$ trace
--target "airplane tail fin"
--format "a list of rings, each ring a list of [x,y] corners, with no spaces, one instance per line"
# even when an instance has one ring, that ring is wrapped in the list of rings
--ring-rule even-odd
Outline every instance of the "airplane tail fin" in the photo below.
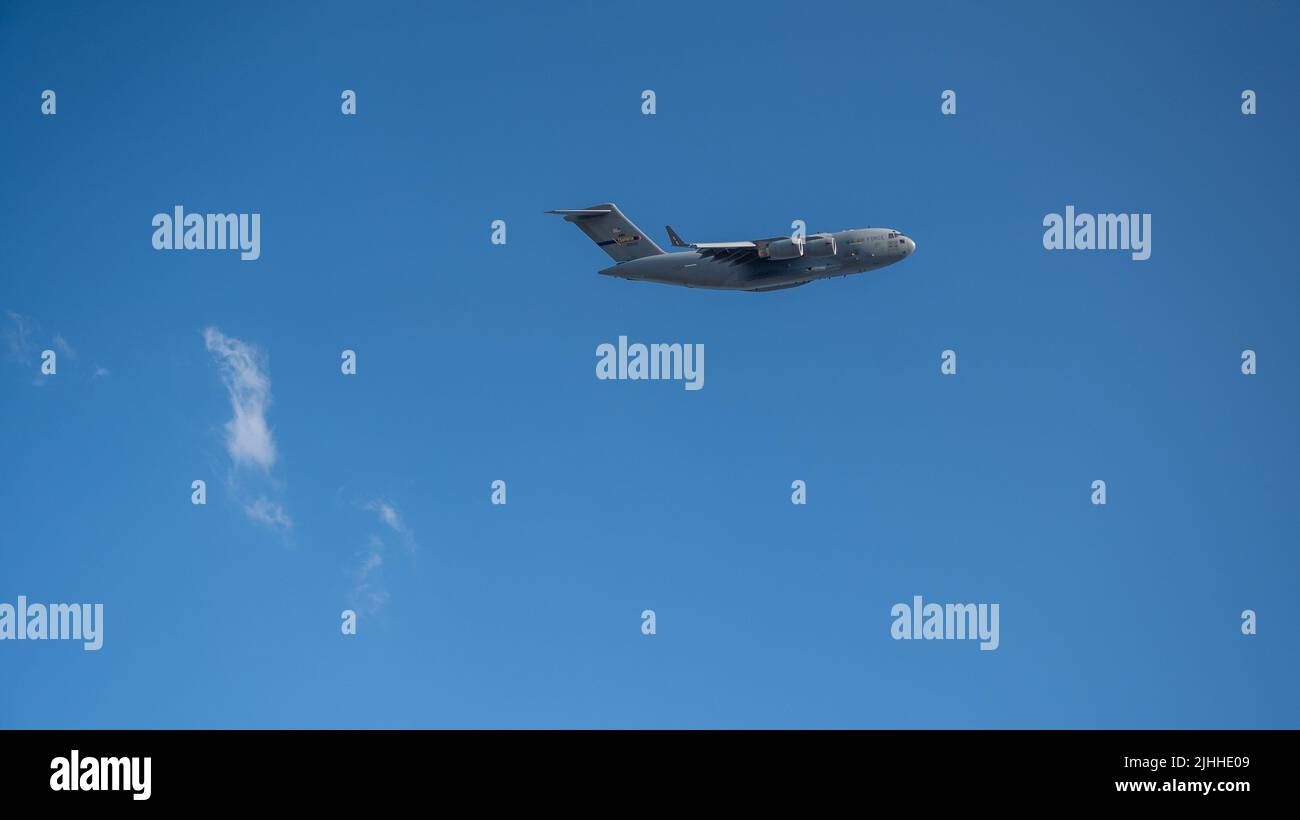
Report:
[[[665,253],[662,249],[633,223],[612,203],[605,203],[578,210],[553,210],[546,213],[563,215],[566,221],[572,222],[618,263]]]

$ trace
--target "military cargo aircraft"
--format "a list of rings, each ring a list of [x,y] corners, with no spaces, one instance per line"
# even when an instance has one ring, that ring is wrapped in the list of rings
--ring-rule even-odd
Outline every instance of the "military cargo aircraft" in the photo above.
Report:
[[[622,214],[614,203],[605,203],[578,210],[553,210],[546,213],[562,215],[566,221],[573,222],[614,260],[616,265],[598,271],[600,275],[698,288],[764,292],[797,287],[816,280],[874,270],[900,261],[915,252],[916,242],[896,230],[881,228],[866,228],[799,236],[783,236],[736,242],[689,243],[683,240],[669,225],[665,227],[673,247],[686,250],[667,253]]]

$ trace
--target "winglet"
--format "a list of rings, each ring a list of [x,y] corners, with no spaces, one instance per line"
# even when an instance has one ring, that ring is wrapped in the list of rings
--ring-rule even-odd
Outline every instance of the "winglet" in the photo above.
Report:
[[[690,244],[683,241],[679,235],[669,226],[665,226],[671,242],[671,245],[675,247],[692,247]]]

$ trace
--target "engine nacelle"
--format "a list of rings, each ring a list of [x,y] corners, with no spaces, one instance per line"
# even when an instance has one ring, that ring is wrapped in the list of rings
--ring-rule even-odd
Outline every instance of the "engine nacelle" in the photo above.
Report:
[[[795,259],[804,256],[832,256],[836,254],[837,248],[835,238],[829,234],[819,234],[805,238],[801,237],[797,240],[793,238],[777,240],[769,243],[761,256],[774,260],[782,260]]]
[[[768,258],[775,260],[784,260],[798,258],[804,255],[806,242],[789,239],[781,239],[768,244],[766,249]]]
[[[832,235],[826,234],[819,234],[807,238],[804,243],[804,253],[809,256],[820,256],[835,255],[837,251],[836,241]]]

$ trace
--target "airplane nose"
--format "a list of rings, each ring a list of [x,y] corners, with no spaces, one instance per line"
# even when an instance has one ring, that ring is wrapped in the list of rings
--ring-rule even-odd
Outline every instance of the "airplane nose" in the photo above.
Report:
[[[916,244],[914,240],[909,237],[907,239],[907,248],[908,256],[915,252],[916,248]]]

